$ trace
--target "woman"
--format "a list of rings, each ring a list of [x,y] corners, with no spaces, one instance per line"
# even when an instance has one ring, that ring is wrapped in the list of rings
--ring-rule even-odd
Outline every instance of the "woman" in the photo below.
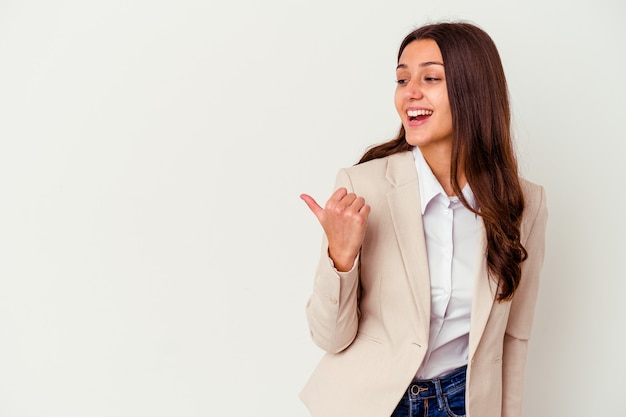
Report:
[[[356,166],[339,171],[335,191],[322,209],[310,195],[301,195],[324,229],[324,244],[306,314],[314,342],[327,351],[300,395],[314,417],[453,416],[488,417],[520,415],[523,373],[543,257],[547,213],[543,188],[519,178],[511,138],[508,93],[500,58],[492,39],[482,30],[467,23],[446,23],[423,26],[408,35],[399,48],[395,105],[403,124],[396,139],[368,150]]]

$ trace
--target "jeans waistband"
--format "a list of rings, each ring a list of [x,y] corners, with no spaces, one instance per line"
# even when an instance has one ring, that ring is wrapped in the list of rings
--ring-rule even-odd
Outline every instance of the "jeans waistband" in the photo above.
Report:
[[[463,366],[446,375],[437,378],[422,380],[416,379],[409,385],[408,392],[410,397],[423,399],[436,397],[445,394],[453,392],[465,387],[467,366]]]

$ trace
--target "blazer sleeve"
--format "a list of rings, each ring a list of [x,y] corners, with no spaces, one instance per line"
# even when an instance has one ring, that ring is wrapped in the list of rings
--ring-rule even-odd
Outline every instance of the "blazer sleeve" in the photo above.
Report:
[[[359,268],[359,257],[358,255],[351,270],[347,272],[337,272],[328,254],[328,243],[325,235],[323,235],[321,254],[314,280],[313,292],[307,304],[306,313],[309,327],[313,341],[321,348],[330,353],[337,353],[343,350],[351,344],[357,334],[359,313],[358,308]],[[354,191],[349,175],[345,169],[338,172],[335,188],[345,187],[350,192]]]
[[[535,193],[528,193],[526,198],[531,197],[526,206],[530,208],[530,218],[527,224],[527,238],[524,246],[528,253],[528,259],[522,263],[522,279],[511,303],[511,307],[504,339],[503,364],[503,392],[502,417],[521,417],[523,379],[527,353],[528,340],[530,336],[539,286],[539,278],[541,269],[543,265],[545,246],[545,233],[547,218],[547,211],[545,193],[543,187],[536,186]]]

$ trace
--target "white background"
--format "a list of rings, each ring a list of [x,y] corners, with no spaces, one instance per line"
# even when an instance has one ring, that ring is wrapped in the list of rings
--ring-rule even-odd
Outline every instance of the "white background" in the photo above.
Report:
[[[304,191],[325,202],[339,168],[353,164],[368,146],[392,138],[400,124],[392,104],[396,50],[403,36],[419,24],[446,19],[465,19],[482,26],[493,38],[501,51],[512,97],[515,132],[523,175],[546,186],[550,213],[546,262],[527,368],[524,415],[536,417],[623,415],[625,361],[624,184],[626,85],[626,3],[622,0],[426,1],[286,0],[217,2],[196,0],[158,1],[1,0],[0,13],[0,417],[169,416],[308,416],[297,395],[321,354],[309,339],[304,313],[318,254],[321,229],[298,196]]]

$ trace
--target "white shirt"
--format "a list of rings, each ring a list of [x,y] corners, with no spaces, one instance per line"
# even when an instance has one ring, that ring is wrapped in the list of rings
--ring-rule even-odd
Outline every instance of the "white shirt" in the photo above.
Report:
[[[470,320],[474,279],[479,253],[479,243],[482,220],[463,205],[456,196],[449,197],[434,175],[418,148],[413,150],[418,177],[422,212],[429,267],[431,290],[431,309],[429,346],[423,363],[415,375],[422,380],[444,375],[451,371],[468,363]],[[474,196],[467,184],[462,191],[465,198],[472,207],[476,207]]]

